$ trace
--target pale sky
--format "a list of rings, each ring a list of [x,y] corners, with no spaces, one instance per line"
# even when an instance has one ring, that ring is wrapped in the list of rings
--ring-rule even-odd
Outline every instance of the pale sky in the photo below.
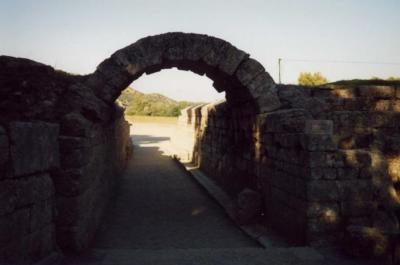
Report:
[[[282,83],[297,83],[297,77],[301,71],[319,71],[331,81],[343,79],[400,76],[400,0],[394,0],[270,0],[231,0],[172,0],[158,1],[142,0],[112,1],[90,0],[84,1],[62,0],[0,0],[0,54],[32,59],[72,73],[85,74],[93,72],[98,64],[117,50],[128,45],[145,36],[174,31],[201,33],[219,37],[247,52],[254,58],[261,62],[277,83],[278,79],[278,58],[283,58],[282,73]],[[137,89],[146,93],[153,92],[161,93],[176,99],[208,101],[222,97],[211,86],[211,81],[192,73],[175,70],[165,70],[158,73],[142,77],[131,85]],[[381,63],[383,64],[347,63],[328,63],[319,61],[343,61]],[[309,61],[305,62],[290,61],[286,59]]]

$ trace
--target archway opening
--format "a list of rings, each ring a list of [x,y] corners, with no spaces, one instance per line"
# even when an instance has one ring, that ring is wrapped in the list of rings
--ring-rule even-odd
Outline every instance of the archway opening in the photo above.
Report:
[[[276,86],[273,80],[260,63],[249,57],[249,55],[223,40],[205,35],[182,33],[168,33],[144,38],[118,51],[99,65],[95,73],[89,76],[85,84],[93,89],[97,96],[108,102],[113,102],[128,85],[144,74],[148,74],[175,67],[181,70],[186,70],[209,77],[213,82],[213,87],[219,92],[225,91],[227,102],[232,105],[248,103],[254,106],[254,111],[259,113],[275,110],[280,107],[280,102],[276,92]]]
[[[209,78],[177,69],[169,69],[148,75],[144,75],[133,83],[123,91],[116,102],[125,108],[125,119],[131,123],[131,135],[135,145],[157,146],[164,154],[173,155],[181,154],[178,156],[186,160],[191,157],[195,143],[195,113],[190,112],[197,107],[200,112],[200,107],[219,102],[225,102],[225,92],[219,92],[212,88],[212,82]]]
[[[101,108],[90,105],[82,107],[82,115],[90,120],[103,122],[108,124],[107,117],[103,117],[101,111],[109,106],[115,109],[114,113],[107,113],[112,121],[116,114],[119,122],[124,122],[114,104],[117,99],[126,88],[139,77],[175,67],[180,70],[189,71],[212,80],[214,88],[219,92],[225,92],[226,103],[200,107],[186,110],[185,125],[194,126],[191,136],[194,140],[192,155],[193,160],[210,175],[235,198],[246,186],[257,190],[257,169],[251,165],[256,162],[260,137],[256,135],[257,125],[257,114],[272,112],[282,107],[276,91],[277,87],[272,79],[261,64],[242,51],[223,40],[204,35],[180,33],[168,33],[160,35],[147,37],[116,52],[100,64],[94,73],[84,78],[82,82],[73,87],[73,91],[86,91]],[[154,155],[146,160],[144,156],[136,154],[136,158],[143,159],[135,168],[142,168],[149,161],[154,161]],[[117,124],[109,128],[112,135],[121,125]],[[69,117],[73,122],[76,117],[81,118],[80,114],[72,113],[76,116]],[[121,135],[126,136],[126,122]],[[117,149],[117,157],[125,151]],[[136,201],[146,201],[142,198],[132,198]],[[126,198],[125,202],[129,202],[131,198]],[[116,144],[124,148],[124,144]],[[136,194],[134,191],[126,194]],[[228,165],[235,165],[234,169]],[[207,117],[207,122],[202,118]]]

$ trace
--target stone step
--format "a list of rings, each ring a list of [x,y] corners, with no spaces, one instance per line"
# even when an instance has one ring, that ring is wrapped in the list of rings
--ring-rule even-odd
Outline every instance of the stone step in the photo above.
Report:
[[[66,259],[59,265],[214,265],[257,265],[314,265],[324,265],[328,264],[321,254],[311,248],[305,247],[297,247],[295,248],[271,248],[267,249],[257,248],[240,248],[218,249],[211,249],[207,248],[201,249],[169,249],[153,250],[147,249],[143,250],[139,249],[93,249],[90,254],[80,258]]]

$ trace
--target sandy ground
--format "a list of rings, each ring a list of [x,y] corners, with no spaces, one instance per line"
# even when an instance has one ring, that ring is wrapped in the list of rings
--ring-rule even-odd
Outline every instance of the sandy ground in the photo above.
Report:
[[[158,147],[161,152],[165,155],[170,155],[173,153],[173,149],[171,140],[172,136],[176,133],[177,128],[176,124],[176,120],[170,120],[169,122],[157,123],[150,121],[140,122],[136,122],[132,124],[130,133],[131,133],[134,145],[139,145],[145,147]]]

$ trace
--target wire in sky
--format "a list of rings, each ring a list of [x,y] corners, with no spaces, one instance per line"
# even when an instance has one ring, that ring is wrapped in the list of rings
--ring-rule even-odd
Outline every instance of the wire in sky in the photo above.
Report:
[[[336,60],[316,60],[298,59],[294,59],[282,58],[281,57],[282,61],[291,62],[307,62],[326,63],[334,63],[361,64],[370,64],[389,65],[399,65],[400,67],[400,62],[386,62],[368,61],[354,61]]]

